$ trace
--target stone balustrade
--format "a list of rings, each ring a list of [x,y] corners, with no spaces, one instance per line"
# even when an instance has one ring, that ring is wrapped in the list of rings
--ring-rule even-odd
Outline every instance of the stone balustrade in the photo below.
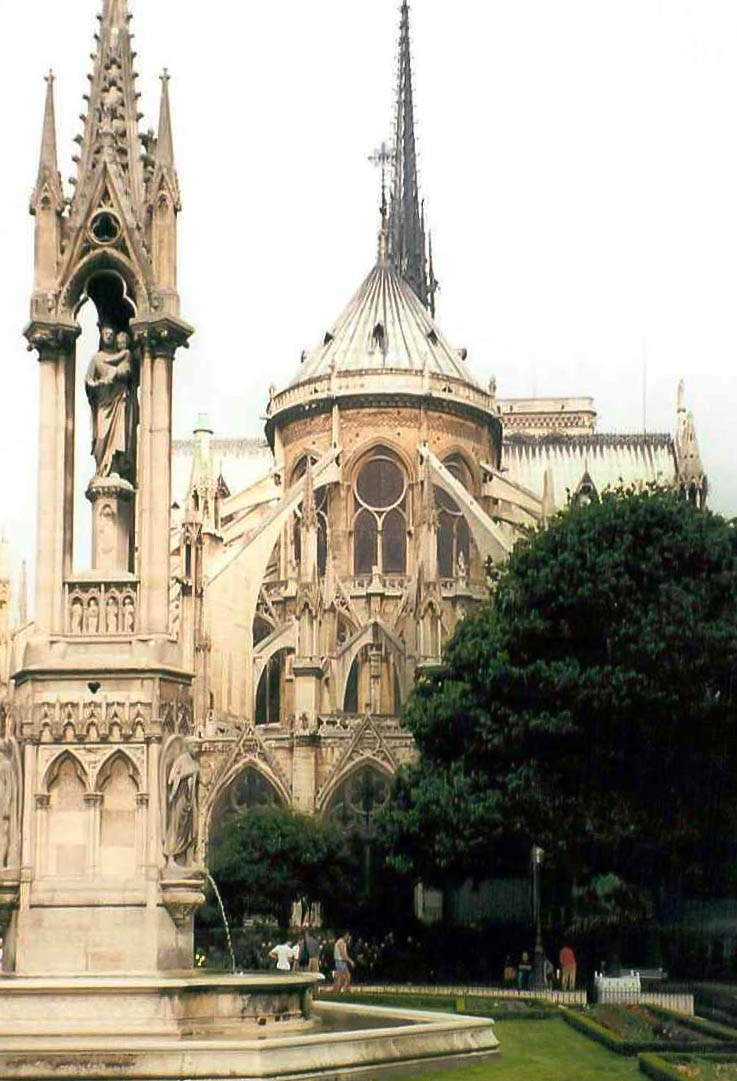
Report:
[[[364,395],[406,394],[462,402],[486,413],[496,413],[495,398],[482,388],[461,379],[429,372],[404,368],[386,368],[379,371],[373,369],[343,371],[322,375],[287,388],[273,397],[269,405],[269,416],[273,417],[290,408],[322,398],[337,398]]]

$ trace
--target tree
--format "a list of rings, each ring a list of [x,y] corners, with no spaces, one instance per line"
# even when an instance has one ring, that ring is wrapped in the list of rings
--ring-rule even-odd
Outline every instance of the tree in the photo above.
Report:
[[[490,877],[515,865],[521,870],[532,843],[541,844],[569,879],[583,873],[616,872],[626,882],[671,878],[684,866],[704,868],[703,852],[718,854],[719,831],[732,821],[737,773],[734,684],[737,661],[737,530],[718,515],[698,510],[674,492],[654,487],[648,491],[613,490],[591,505],[574,505],[520,543],[496,577],[492,597],[461,623],[445,649],[442,670],[419,677],[403,718],[416,740],[420,761],[397,778],[394,806],[384,820],[383,831],[395,864],[430,881]]]
[[[211,870],[224,898],[229,917],[234,922],[241,922],[245,916],[268,915],[278,918],[282,927],[287,925],[292,904],[299,899],[306,905],[319,903],[340,912],[352,899],[357,873],[344,832],[332,823],[281,806],[271,805],[247,810],[225,823],[212,853]]]

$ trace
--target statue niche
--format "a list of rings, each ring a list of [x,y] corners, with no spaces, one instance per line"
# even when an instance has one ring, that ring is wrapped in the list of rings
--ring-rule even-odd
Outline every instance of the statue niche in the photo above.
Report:
[[[129,336],[124,330],[116,334],[113,327],[105,325],[101,327],[100,347],[90,363],[85,382],[86,390],[92,413],[92,452],[96,465],[96,478],[118,477],[135,484],[133,454],[135,438],[135,376]]]
[[[137,387],[136,366],[127,331],[115,329],[111,322],[105,320],[101,325],[99,349],[90,361],[85,380],[85,389],[91,410],[92,428],[92,453],[95,463],[95,473],[86,494],[93,507],[93,566],[95,570],[114,575],[131,570],[132,555],[133,507],[136,477]],[[110,609],[98,614],[98,620],[107,633],[118,633],[116,613]]]

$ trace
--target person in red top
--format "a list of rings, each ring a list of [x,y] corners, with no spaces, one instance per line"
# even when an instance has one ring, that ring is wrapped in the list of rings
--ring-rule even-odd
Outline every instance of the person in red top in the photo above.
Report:
[[[562,990],[575,990],[576,978],[576,958],[574,952],[570,946],[565,945],[560,949],[559,959],[562,972],[561,986]]]

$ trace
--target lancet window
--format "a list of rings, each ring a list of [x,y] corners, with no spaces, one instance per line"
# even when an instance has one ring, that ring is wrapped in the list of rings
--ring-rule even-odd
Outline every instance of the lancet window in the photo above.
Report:
[[[289,677],[291,670],[291,651],[281,649],[269,659],[261,675],[257,689],[255,708],[255,720],[257,725],[265,725],[278,724],[289,714],[291,706],[291,683]]]
[[[407,547],[407,506],[408,500],[406,476],[395,457],[384,448],[377,448],[370,458],[360,467],[354,487],[354,574],[371,574],[375,566],[383,574],[402,574],[406,573]]]
[[[438,573],[441,578],[463,577],[468,570],[471,542],[469,528],[466,519],[456,501],[439,487],[435,487],[435,497],[438,510],[437,553]],[[472,479],[467,465],[459,455],[453,455],[444,462],[445,466],[468,491],[472,489]]]
[[[318,525],[317,550],[318,573],[320,577],[324,577],[327,563],[328,539],[328,489],[326,485],[315,490],[315,501]],[[293,528],[294,558],[298,565],[301,559],[301,538],[302,516],[301,508],[297,508]],[[308,457],[306,456],[299,460],[292,473],[292,485],[298,482],[306,473]],[[313,465],[317,459],[313,457],[312,461]]]

